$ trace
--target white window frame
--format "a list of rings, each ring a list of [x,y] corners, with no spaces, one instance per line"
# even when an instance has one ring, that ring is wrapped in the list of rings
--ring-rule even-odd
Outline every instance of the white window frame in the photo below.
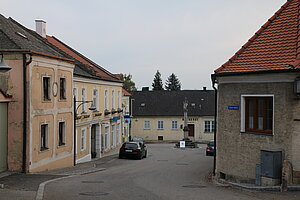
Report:
[[[81,96],[82,102],[84,102],[86,101],[87,92],[85,87],[84,86],[81,90],[81,92],[82,98]],[[87,111],[86,103],[83,103],[82,108],[82,113],[86,113]]]
[[[121,91],[118,91],[118,108],[122,109],[121,108]]]
[[[74,87],[73,88],[73,97],[77,98],[76,99],[77,101],[78,95],[78,91],[76,86]]]
[[[214,120],[204,120],[204,133],[213,133],[214,131]],[[209,125],[208,130],[207,132],[206,130],[206,125],[208,122],[208,127]]]
[[[87,134],[87,128],[82,128],[81,131],[80,139],[81,137],[80,144],[80,148],[81,152],[84,151],[86,151],[86,146],[87,138],[86,140]]]
[[[178,121],[176,120],[172,120],[172,128],[171,126],[172,130],[177,130],[178,128]]]
[[[144,123],[144,129],[146,130],[150,130],[151,126],[150,125],[150,120],[145,120]]]
[[[246,121],[245,116],[246,111],[245,106],[245,98],[250,97],[272,97],[273,101],[273,115],[272,130],[272,134],[265,134],[268,135],[274,135],[275,133],[274,125],[275,115],[274,116],[275,108],[275,95],[273,94],[242,94],[241,97],[241,109],[240,107],[241,113],[241,130],[240,128],[241,133],[245,133],[245,129],[246,125],[245,126]]]
[[[97,107],[96,108],[96,111],[99,111],[99,92],[98,88],[94,88],[93,91],[93,106]],[[95,93],[96,91],[96,95]]]
[[[111,97],[112,103],[111,102],[112,106],[112,107],[110,108],[115,109],[115,90],[112,90],[112,99]]]
[[[105,89],[104,94],[104,109],[108,110],[109,105],[108,104],[108,91],[109,90]]]
[[[162,120],[158,120],[157,127],[158,130],[163,130],[164,128],[164,121]]]
[[[107,151],[108,150],[110,145],[108,144],[110,144],[109,133],[109,126],[105,126],[105,132],[104,141],[105,139],[104,143],[105,143],[104,147]]]

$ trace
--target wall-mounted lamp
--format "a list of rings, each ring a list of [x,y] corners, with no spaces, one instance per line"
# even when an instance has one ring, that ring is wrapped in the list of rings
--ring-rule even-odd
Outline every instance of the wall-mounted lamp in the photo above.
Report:
[[[294,84],[294,93],[299,95],[300,93],[300,76],[299,76],[295,79]]]
[[[0,64],[0,72],[4,73],[12,69],[10,66],[6,65],[5,61],[4,63],[4,58],[3,54],[1,54],[2,56]]]

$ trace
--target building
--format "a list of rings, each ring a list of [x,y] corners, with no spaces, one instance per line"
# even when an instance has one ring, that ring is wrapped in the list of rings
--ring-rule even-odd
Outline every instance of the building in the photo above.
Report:
[[[0,14],[0,55],[8,65],[12,68],[9,72],[3,73],[0,72],[0,86],[1,90],[0,101],[1,116],[0,139],[1,143],[0,158],[1,165],[0,171],[16,171],[33,172],[57,168],[67,167],[73,165],[73,122],[72,87],[74,63],[72,58],[64,54],[39,35],[23,26],[11,18],[6,18]]]
[[[132,117],[131,137],[141,137],[148,141],[178,141],[183,139],[183,103],[186,99],[188,102],[188,119],[189,137],[192,141],[201,142],[208,141],[213,139],[214,125],[214,91],[205,89],[201,90],[192,90],[170,91],[140,91],[132,92],[132,110],[133,108]]]
[[[48,36],[44,33],[48,41],[67,54],[75,60],[75,64],[73,84],[73,94],[76,100],[76,142],[77,149],[76,152],[76,163],[79,163],[89,161],[93,158],[98,158],[103,156],[113,150],[119,147],[122,142],[122,132],[123,128],[122,121],[123,117],[122,108],[122,81],[117,77],[69,46],[53,36]],[[88,108],[93,106],[96,110],[90,111]],[[90,103],[82,103],[82,102],[90,101]]]
[[[122,100],[123,118],[123,141],[127,141],[129,140],[130,132],[131,116],[131,112],[130,107],[131,109],[131,98],[132,94],[127,91],[123,88],[122,91]]]
[[[251,183],[260,182],[264,185],[272,185],[281,184],[281,179],[286,179],[287,184],[300,184],[300,159],[299,155],[300,137],[299,111],[300,107],[299,95],[300,55],[299,41],[300,35],[299,17],[300,0],[289,0],[279,9],[231,59],[215,71],[212,77],[213,83],[217,84],[218,96],[217,123],[217,153],[216,172],[219,177],[231,181]],[[290,172],[283,174],[288,174],[293,178],[281,177],[281,170]],[[281,162],[288,163],[292,170],[285,166]]]

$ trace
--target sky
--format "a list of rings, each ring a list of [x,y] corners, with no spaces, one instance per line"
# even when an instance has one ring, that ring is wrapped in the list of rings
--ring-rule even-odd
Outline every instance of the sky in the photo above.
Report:
[[[47,34],[56,37],[106,69],[113,73],[131,74],[136,85],[139,90],[143,87],[152,87],[153,78],[158,69],[162,75],[163,84],[173,72],[179,79],[183,89],[201,89],[205,87],[212,89],[210,75],[238,51],[256,31],[287,1],[285,0],[160,0],[48,0],[14,0],[14,1],[1,1],[0,13],[6,17],[11,17],[26,27],[35,30],[35,19],[41,19],[47,22]]]

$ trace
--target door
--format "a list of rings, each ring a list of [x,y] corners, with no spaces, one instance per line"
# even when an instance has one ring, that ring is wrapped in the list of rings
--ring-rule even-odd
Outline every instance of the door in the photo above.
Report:
[[[8,170],[7,169],[7,139],[8,141],[7,132],[7,103],[0,103],[0,172]]]
[[[188,124],[188,128],[189,132],[188,130],[188,136],[190,137],[194,137],[194,124]]]
[[[91,156],[92,158],[96,158],[97,154],[96,149],[96,126],[94,123],[91,128]]]

